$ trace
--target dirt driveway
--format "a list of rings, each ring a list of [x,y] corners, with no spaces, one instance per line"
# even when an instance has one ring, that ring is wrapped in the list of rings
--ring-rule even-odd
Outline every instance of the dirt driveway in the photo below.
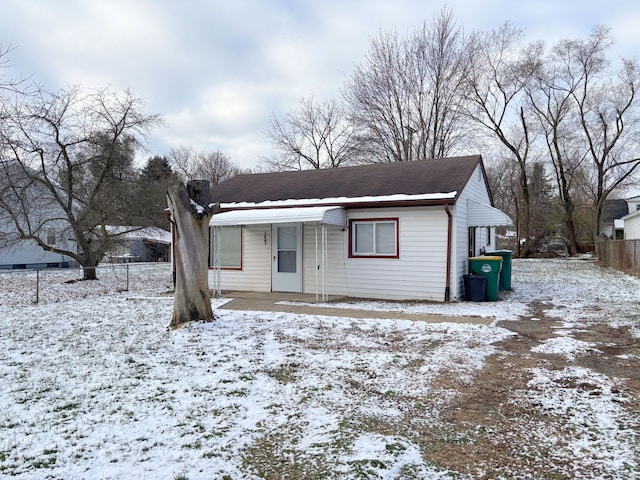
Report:
[[[597,438],[603,428],[635,431],[637,441],[640,395],[640,347],[627,326],[617,328],[604,324],[595,324],[572,332],[576,340],[594,345],[568,361],[565,355],[536,352],[536,348],[557,337],[557,332],[562,326],[558,319],[545,316],[545,306],[537,303],[532,318],[516,321],[499,322],[501,326],[517,334],[498,344],[499,353],[491,357],[475,382],[463,391],[456,401],[442,412],[441,419],[448,422],[457,441],[430,444],[430,458],[439,465],[479,478],[639,478],[638,465],[621,465],[617,476],[611,477],[611,472],[600,468],[600,459],[585,446],[572,454],[573,449],[578,449],[583,437]],[[536,388],[534,378],[540,367],[550,375],[556,395],[545,400],[523,401],[523,393]],[[606,410],[610,402],[626,409],[625,421],[591,418]],[[591,456],[587,461],[576,462],[576,455],[582,458]],[[638,443],[628,446],[638,453]],[[597,407],[599,398],[604,406]],[[553,372],[563,372],[554,377]]]

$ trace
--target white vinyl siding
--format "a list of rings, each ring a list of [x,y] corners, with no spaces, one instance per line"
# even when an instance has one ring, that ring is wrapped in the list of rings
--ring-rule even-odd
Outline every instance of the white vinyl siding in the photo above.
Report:
[[[462,300],[464,295],[463,276],[468,273],[468,253],[469,246],[468,242],[469,234],[467,220],[467,198],[483,204],[491,205],[490,199],[481,167],[477,166],[472,176],[453,207],[449,207],[453,214],[453,223],[452,242],[454,249],[452,253],[451,276],[452,280],[451,291],[451,300]],[[478,250],[487,244],[486,228],[476,228],[476,246]],[[495,246],[495,238],[493,237],[490,242]],[[491,229],[491,235],[495,236],[495,229]]]
[[[399,258],[349,258],[349,229],[327,226],[328,240],[328,287],[330,295],[341,295],[362,298],[375,298],[395,300],[421,299],[426,300],[442,301],[444,297],[446,265],[447,216],[442,207],[406,207],[402,208],[367,209],[347,210],[348,219],[398,218],[399,238]],[[304,266],[303,289],[305,293],[314,293],[317,266],[315,262],[315,225],[305,225],[304,244]],[[322,233],[319,227],[318,239]]]
[[[24,240],[18,242],[14,245],[8,247],[0,248],[0,268],[10,268],[14,265],[23,265],[29,268],[41,268],[50,265],[74,265],[75,261],[71,257],[57,253],[46,251],[33,240]],[[74,251],[77,247],[74,241],[71,239],[73,235],[68,231],[68,224],[62,221],[58,222],[54,222],[50,221],[49,224],[56,224],[49,228],[56,232],[55,246],[62,250]],[[42,232],[43,241],[51,240],[48,229]]]
[[[221,270],[221,285],[223,290],[261,291],[266,292],[271,291],[271,225],[250,225],[242,228],[243,252],[243,270]],[[209,280],[210,289],[214,287],[214,271],[210,269]]]
[[[640,214],[635,216],[634,216],[624,220],[624,239],[627,240],[636,239],[640,239]]]

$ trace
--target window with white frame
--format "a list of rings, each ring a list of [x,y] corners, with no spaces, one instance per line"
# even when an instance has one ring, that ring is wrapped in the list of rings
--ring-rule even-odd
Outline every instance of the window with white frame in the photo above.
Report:
[[[374,219],[350,220],[350,257],[371,257],[398,258],[398,218],[393,218],[389,219]]]
[[[242,269],[242,228],[238,227],[210,227],[210,238],[209,267],[216,267],[215,258],[217,252],[220,256],[219,267],[225,269]],[[217,250],[217,242],[219,242],[219,250]]]

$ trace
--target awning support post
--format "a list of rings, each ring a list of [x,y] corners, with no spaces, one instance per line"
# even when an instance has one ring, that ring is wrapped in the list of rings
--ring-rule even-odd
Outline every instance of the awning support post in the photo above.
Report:
[[[323,223],[322,226],[322,255],[323,267],[322,271],[323,289],[323,300],[325,303],[328,299],[328,271],[327,273],[328,265],[328,252],[327,229],[327,225]]]
[[[213,253],[214,280],[214,293],[215,297],[221,297],[221,264],[220,266],[221,248],[219,238],[219,231],[218,227],[214,226],[213,229],[213,240],[214,244]]]

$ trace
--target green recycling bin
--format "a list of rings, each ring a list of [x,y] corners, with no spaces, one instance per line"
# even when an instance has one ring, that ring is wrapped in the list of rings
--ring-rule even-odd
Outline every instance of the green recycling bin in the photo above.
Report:
[[[501,271],[503,258],[500,256],[480,256],[468,258],[470,273],[483,275],[487,277],[486,290],[486,301],[498,301],[499,284],[500,272]]]
[[[497,250],[499,251],[489,252],[490,255],[500,256],[503,260],[499,283],[499,290],[511,290],[512,258],[513,254],[513,250]]]

